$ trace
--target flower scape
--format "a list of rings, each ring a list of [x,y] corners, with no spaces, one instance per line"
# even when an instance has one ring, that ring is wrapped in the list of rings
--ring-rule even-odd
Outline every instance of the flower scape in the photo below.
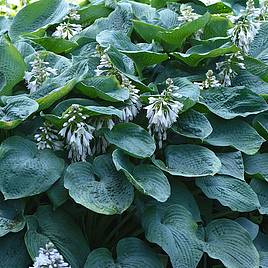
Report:
[[[189,1],[159,0],[0,0],[0,268],[241,268],[263,268],[268,267],[268,60],[268,1],[201,0]]]

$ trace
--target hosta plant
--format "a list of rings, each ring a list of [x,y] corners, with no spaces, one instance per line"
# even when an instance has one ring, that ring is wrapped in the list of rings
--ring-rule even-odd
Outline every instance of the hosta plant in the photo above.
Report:
[[[268,267],[268,146],[268,104],[268,0],[213,1],[195,0],[191,2],[166,0],[112,0],[68,1],[60,0],[14,1],[1,1],[0,34],[0,268],[43,268],[47,267],[98,268],[118,267],[127,268],[183,268],[208,267],[249,268]]]

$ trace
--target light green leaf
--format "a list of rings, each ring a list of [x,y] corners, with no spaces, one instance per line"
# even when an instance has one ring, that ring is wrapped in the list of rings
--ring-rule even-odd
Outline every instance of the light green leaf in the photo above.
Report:
[[[1,36],[0,39],[0,95],[10,95],[14,86],[23,79],[24,74],[26,70],[26,66],[24,62],[23,58],[16,48],[3,36]]]
[[[0,239],[0,247],[1,249],[0,254],[0,258],[1,262],[0,267],[3,268],[11,267],[22,268],[29,267],[31,264],[31,260],[27,252],[24,241],[23,236],[24,238],[24,232],[21,231],[21,232],[13,234],[9,234],[5,236]]]
[[[191,66],[196,66],[201,62],[206,59],[211,58],[215,58],[223,55],[227,53],[233,53],[238,51],[238,49],[234,44],[230,42],[226,43],[227,39],[217,39],[206,43],[194,46],[189,49],[184,53],[176,52],[170,54],[174,56],[174,57]]]
[[[258,154],[250,156],[245,155],[243,156],[245,168],[245,172],[250,175],[256,176],[257,178],[266,179],[264,180],[268,181],[268,153],[261,153],[263,154]]]
[[[37,102],[27,97],[22,95],[17,95],[19,96],[2,97],[1,99],[4,103],[5,106],[1,107],[0,108],[0,128],[9,129],[14,128],[29,117],[32,114],[37,111],[39,106]]]
[[[141,192],[146,195],[148,195],[154,198],[160,202],[165,202],[169,198],[170,194],[170,186],[167,178],[161,170],[153,165],[147,164],[142,164],[135,166],[131,163],[127,155],[126,155],[121,151],[117,149],[113,153],[113,161],[115,165],[117,170],[122,170],[125,174],[129,181]]]
[[[210,88],[212,89],[202,91],[201,96],[200,103],[204,105],[213,113],[225,119],[230,119],[234,118],[238,116],[247,117],[248,115],[257,114],[267,110],[268,106],[263,98],[259,96],[255,93],[246,88],[238,87],[221,87],[217,88]]]
[[[204,251],[208,253],[211,258],[221,260],[224,266],[230,268],[246,268],[244,267],[259,268],[259,255],[256,249],[248,232],[238,223],[234,221],[226,219],[218,219],[209,223],[206,229],[207,244],[204,247]]]
[[[107,267],[114,268],[118,267],[125,268],[141,268],[141,266],[148,268],[164,268],[164,267],[156,253],[153,252],[143,241],[133,237],[134,238],[125,238],[119,241],[116,248],[117,255],[117,259],[114,261],[112,254],[108,249],[104,248],[100,248],[96,249],[90,253],[86,262],[84,268],[94,268]]]
[[[222,165],[221,168],[221,170],[217,173],[223,175],[228,175],[236,178],[242,180],[244,180],[244,167],[243,160],[241,152],[237,151],[239,152],[232,152],[220,153],[216,153],[216,155],[220,160]]]
[[[54,212],[50,206],[40,206],[37,211],[33,216],[29,216],[27,220],[28,222],[28,230],[25,236],[25,242],[32,259],[38,255],[38,250],[40,247],[44,248],[47,242],[51,241],[63,256],[65,260],[69,263],[71,267],[75,268],[79,268],[83,266],[90,251],[86,240],[80,228],[75,222],[71,216],[62,210],[58,209]]]
[[[165,171],[171,174],[176,176],[193,177],[199,177],[216,174],[220,170],[221,166],[221,162],[212,151],[206,148],[199,145],[189,144],[183,144],[179,145],[168,145],[165,150],[165,160],[166,164],[159,160],[153,159],[153,163],[160,168]]]
[[[257,195],[261,206],[260,205],[259,212],[262,214],[268,214],[268,184],[266,181],[258,179],[255,179],[253,178],[250,183],[251,188],[254,190]]]
[[[124,175],[116,170],[112,161],[111,156],[107,155],[102,155],[94,159],[93,165],[86,162],[80,162],[71,164],[66,171],[64,181],[64,185],[69,191],[70,196],[78,203],[95,212],[108,215],[119,214],[123,213],[132,203],[134,196],[133,188]]]
[[[210,176],[196,179],[196,184],[204,193],[207,197],[212,199],[216,199],[224,206],[231,207],[232,211],[247,212],[255,210],[259,208],[260,204],[258,198],[256,194],[249,185],[245,182],[229,176],[223,175],[216,175],[214,176]]]
[[[105,134],[106,139],[112,144],[116,145],[117,147],[121,149],[128,154],[135,157],[140,158],[145,158],[149,157],[155,152],[156,146],[153,139],[148,132],[141,127],[133,123],[121,123],[116,125],[115,125],[111,131],[107,131]]]
[[[197,138],[202,140],[211,134],[212,130],[212,128],[207,118],[203,114],[191,109],[184,113],[182,113],[176,123],[173,124],[172,129],[174,132],[186,137],[193,138]]]
[[[260,148],[262,144],[265,140],[257,133],[257,131],[244,121],[240,119],[225,120],[220,118],[213,118],[209,118],[209,119],[212,126],[213,130],[212,134],[205,139],[206,142],[214,146],[219,146],[221,147],[230,146],[247,154],[251,155],[256,153]]]
[[[210,15],[211,14],[207,13],[193,21],[184,23],[183,25],[168,31],[159,31],[158,35],[165,50],[170,51],[174,51],[182,47],[182,46],[186,39],[203,27],[209,22],[210,18]]]
[[[4,236],[10,232],[18,232],[24,228],[25,222],[23,215],[24,209],[24,202],[21,200],[10,200],[4,201],[4,200],[0,194],[0,237]]]
[[[9,31],[9,35],[12,40],[16,40],[19,36],[26,33],[30,33],[36,31],[40,29],[46,29],[49,25],[54,24],[60,22],[63,18],[69,11],[69,5],[65,1],[61,0],[41,0],[28,5],[19,11],[13,20]]]
[[[42,151],[38,150],[35,143],[23,138],[14,136],[5,140],[0,147],[0,171],[1,175],[0,180],[0,190],[6,199],[15,199],[35,195],[44,192],[59,179],[64,168],[64,161],[56,156],[52,151],[46,150]]]

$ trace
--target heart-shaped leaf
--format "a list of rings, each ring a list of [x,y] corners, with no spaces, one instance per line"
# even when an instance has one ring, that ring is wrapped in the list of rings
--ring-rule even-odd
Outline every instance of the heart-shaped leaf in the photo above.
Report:
[[[17,126],[23,121],[29,117],[32,114],[37,111],[39,106],[37,102],[25,96],[21,95],[22,96],[18,96],[2,97],[1,99],[4,103],[5,107],[0,107],[0,128],[9,129],[13,128]]]
[[[229,176],[223,175],[216,175],[214,176],[210,176],[196,179],[196,184],[204,193],[208,197],[212,199],[217,199],[222,205],[230,207],[233,211],[246,212],[255,210],[259,208],[260,204],[257,196],[250,186],[245,182]]]
[[[105,136],[109,143],[116,145],[117,147],[121,149],[128,154],[135,157],[140,158],[144,158],[149,157],[155,152],[156,146],[153,139],[148,132],[141,127],[133,123],[122,123],[115,125],[111,131],[105,133]]]
[[[268,214],[268,184],[266,181],[258,179],[252,179],[250,183],[251,188],[254,190],[257,195],[261,206],[260,206],[259,210],[261,214]]]
[[[154,164],[163,170],[171,174],[176,176],[193,177],[198,177],[217,174],[221,167],[221,162],[212,151],[206,148],[199,145],[187,144],[183,144],[181,145],[170,145],[166,147],[165,152],[165,164],[160,160],[153,159]]]
[[[263,98],[259,96],[255,93],[246,88],[238,87],[219,87],[217,88],[213,88],[209,90],[203,90],[201,96],[200,103],[204,104],[211,112],[225,119],[231,119],[240,116],[245,117],[252,114],[257,114],[267,110],[268,106]]]
[[[94,159],[93,165],[87,162],[80,162],[71,164],[66,171],[64,181],[64,185],[69,191],[70,196],[78,203],[98,213],[110,215],[123,213],[131,204],[134,197],[134,193],[132,185],[127,180],[123,174],[116,170],[113,163],[110,155],[102,155]]]
[[[121,151],[117,149],[113,153],[113,161],[115,165],[117,170],[122,170],[131,183],[141,192],[154,198],[160,202],[165,202],[170,195],[170,186],[168,180],[162,171],[158,168],[153,165],[147,164],[143,164],[135,166],[131,163],[127,155],[126,155]]]
[[[71,216],[62,210],[58,209],[54,212],[50,206],[40,206],[37,211],[33,216],[29,216],[27,220],[28,225],[28,229],[25,236],[25,242],[27,246],[29,253],[33,259],[38,256],[38,252],[39,248],[45,248],[46,243],[52,242],[59,251],[63,256],[66,261],[72,266],[70,267],[78,268],[82,267],[86,260],[87,256],[89,253],[89,248],[86,240],[80,228],[75,222]]]
[[[247,154],[251,155],[256,153],[260,148],[262,144],[265,140],[258,134],[256,130],[243,120],[239,119],[226,120],[218,118],[210,117],[209,120],[212,126],[213,130],[212,134],[208,136],[205,140],[208,143],[215,146],[230,146]]]
[[[117,254],[117,258],[118,259],[114,260],[112,254],[108,249],[104,248],[100,248],[95,250],[90,253],[86,262],[84,268],[92,268],[107,267],[114,268],[118,267],[125,268],[139,268],[144,265],[147,268],[164,268],[164,267],[159,258],[144,242],[138,239],[133,237],[134,238],[125,238],[119,241],[116,250]]]
[[[0,178],[0,190],[6,199],[15,199],[34,195],[47,191],[60,177],[64,168],[64,161],[56,156],[52,151],[47,150],[39,151],[35,143],[23,138],[14,136],[5,140],[0,147],[0,173],[2,174]]]

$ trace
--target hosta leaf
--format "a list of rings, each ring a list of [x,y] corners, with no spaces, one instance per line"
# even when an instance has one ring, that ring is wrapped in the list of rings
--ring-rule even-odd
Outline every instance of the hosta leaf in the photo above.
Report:
[[[11,23],[11,19],[7,17],[3,16],[1,16],[0,19],[0,35],[1,35],[9,30],[9,28]]]
[[[86,61],[82,61],[75,64],[68,68],[62,73],[56,77],[47,79],[43,84],[37,91],[33,92],[30,96],[37,101],[39,105],[39,109],[45,109],[51,106],[55,102],[61,98],[69,93],[77,83],[81,82],[86,75],[89,71],[89,65]]]
[[[143,164],[135,166],[131,163],[127,155],[126,155],[121,151],[117,149],[113,153],[113,161],[115,165],[117,170],[122,170],[131,183],[141,192],[154,198],[160,202],[165,202],[169,198],[170,194],[170,186],[168,180],[162,171],[158,168],[153,165],[147,164]]]
[[[221,56],[227,53],[232,53],[237,51],[238,49],[236,46],[231,43],[226,43],[226,39],[224,43],[223,40],[217,39],[219,40],[215,40],[210,43],[206,43],[194,46],[187,50],[185,53],[175,52],[170,55],[172,55],[176,58],[180,60],[188,65],[192,66],[196,66],[202,61],[205,59],[209,58],[213,58]]]
[[[260,205],[259,212],[262,214],[268,214],[268,184],[266,181],[258,179],[252,179],[250,183],[251,188],[254,190],[257,195],[261,206]]]
[[[253,121],[254,126],[261,135],[267,140],[268,138],[268,115],[267,111],[256,116]]]
[[[21,95],[22,96],[3,97],[0,99],[4,102],[5,106],[4,107],[0,107],[0,128],[9,129],[13,128],[17,126],[23,121],[29,117],[32,114],[37,111],[39,106],[37,102],[25,96]]]
[[[234,268],[242,268],[246,267],[259,268],[259,255],[256,249],[248,232],[238,223],[234,221],[226,219],[218,219],[209,223],[206,229],[207,244],[204,247],[204,251],[207,252],[210,257],[214,259],[218,259],[222,262],[225,267]]]
[[[212,128],[207,118],[203,114],[191,109],[184,113],[182,113],[176,123],[173,124],[172,129],[174,132],[186,137],[193,138],[197,138],[202,140],[211,134],[212,130]]]
[[[30,33],[38,30],[41,28],[46,29],[49,25],[54,24],[60,22],[63,18],[69,11],[69,5],[65,1],[61,0],[41,0],[31,4],[26,6],[26,7],[19,11],[13,20],[9,31],[9,35],[13,41],[21,35],[26,33]]]
[[[235,221],[241,225],[245,230],[247,230],[250,235],[251,239],[253,240],[257,237],[259,230],[259,225],[244,217],[240,217],[235,220]]]
[[[116,250],[117,254],[117,258],[118,259],[114,260],[112,254],[108,249],[104,248],[100,248],[95,250],[90,253],[86,262],[84,268],[92,268],[107,267],[114,268],[118,267],[125,268],[139,268],[143,266],[150,268],[165,268],[161,262],[159,257],[142,241],[138,239],[133,237],[134,238],[125,238],[119,241]]]
[[[153,243],[157,244],[169,255],[173,268],[185,267],[192,268],[197,267],[197,266],[203,254],[202,248],[203,246],[203,241],[199,240],[197,236],[198,225],[196,223],[193,219],[191,213],[183,207],[178,205],[172,205],[162,208],[155,206],[150,206],[146,208],[142,216],[142,223],[145,233],[146,239]]]
[[[265,98],[267,97],[268,93],[268,83],[263,80],[257,76],[253,74],[252,74],[246,70],[240,70],[239,74],[232,80],[232,85],[235,86],[244,86],[253,92],[257,94],[259,94]]]
[[[263,154],[258,154],[250,156],[246,156],[246,155],[243,156],[245,168],[245,172],[250,175],[254,175],[257,177],[259,177],[268,181],[268,153],[261,153]]]
[[[15,199],[35,195],[44,192],[59,179],[64,168],[64,161],[56,156],[53,152],[46,150],[42,151],[38,150],[36,144],[33,142],[20,137],[13,136],[5,140],[0,147],[0,171],[1,175],[0,180],[0,190],[6,199]]]
[[[244,180],[244,167],[243,160],[241,152],[227,152],[225,153],[216,153],[216,155],[220,160],[222,165],[221,168],[221,170],[217,173],[223,175],[228,175],[236,178],[242,180]]]
[[[12,92],[12,88],[19,82],[23,79],[24,73],[26,69],[26,66],[24,62],[23,58],[16,48],[3,36],[1,36],[0,39],[0,95],[8,95]]]
[[[196,179],[196,183],[199,188],[203,191],[206,196],[212,199],[217,199],[222,205],[230,207],[233,211],[246,212],[255,210],[260,207],[260,203],[256,194],[249,185],[245,182],[229,176],[223,175],[216,175],[214,176],[210,176]]]
[[[204,104],[211,112],[225,119],[231,119],[240,116],[245,117],[252,114],[257,114],[267,110],[268,106],[263,98],[259,96],[255,93],[246,88],[238,87],[220,87],[218,88],[213,88],[209,90],[203,90],[201,96],[200,103]]]
[[[22,268],[29,267],[31,264],[31,260],[27,252],[24,241],[23,236],[24,238],[24,232],[21,232],[13,234],[9,234],[5,236],[0,239],[0,249],[1,247],[0,256],[1,263],[0,266],[2,268],[11,267]]]
[[[124,151],[128,154],[135,157],[140,158],[144,158],[149,157],[155,152],[156,146],[153,139],[148,132],[141,127],[133,123],[120,123],[115,126],[111,131],[105,133],[105,136],[109,143],[113,144]]]
[[[85,80],[76,86],[76,88],[78,88],[81,93],[92,98],[100,98],[107,101],[115,102],[124,101],[128,99],[129,97],[129,92],[126,88],[122,88],[120,85],[119,81],[113,76],[101,76],[99,77],[94,77],[85,79]]]
[[[78,45],[77,43],[73,41],[60,38],[48,37],[44,36],[46,37],[39,37],[31,38],[32,41],[40,45],[46,49],[46,50],[51,51],[55,53],[67,53],[72,50],[79,46]]]
[[[154,164],[163,170],[171,174],[176,176],[193,177],[198,177],[210,175],[213,175],[219,171],[221,167],[221,162],[212,151],[206,148],[199,145],[187,144],[180,145],[170,145],[166,147],[165,152],[165,164],[159,160],[153,159]]]
[[[152,51],[147,51],[142,49],[138,46],[132,43],[129,37],[124,34],[123,32],[119,31],[102,31],[101,33],[97,35],[96,40],[100,45],[104,47],[113,46],[123,53],[125,54],[133,60],[136,64],[140,71],[141,70],[147,66],[160,63],[168,59],[168,55],[165,53],[160,53]]]
[[[71,164],[67,169],[64,180],[64,185],[69,191],[70,196],[78,203],[98,213],[110,215],[123,213],[132,203],[134,196],[133,188],[129,182],[126,179],[124,175],[116,170],[112,161],[111,156],[107,155],[103,155],[96,158],[92,164],[85,162]]]
[[[25,224],[25,221],[23,216],[24,208],[24,202],[21,200],[10,200],[4,201],[4,200],[0,194],[0,238],[10,232],[17,232],[23,229]]]
[[[38,250],[41,246],[43,249],[48,241],[51,241],[63,256],[67,262],[72,266],[70,267],[78,268],[82,267],[86,260],[87,256],[89,253],[89,248],[81,230],[69,214],[68,214],[62,210],[58,209],[54,212],[50,206],[40,206],[37,211],[33,216],[28,217],[28,230],[25,236],[25,241],[29,252],[32,258],[36,257],[38,254]]]
[[[180,48],[188,37],[190,36],[206,25],[210,19],[210,15],[211,14],[207,13],[206,14],[190,22],[187,22],[180,26],[171,30],[162,32],[161,30],[157,35],[161,38],[161,42],[164,48],[169,51],[173,51]]]
[[[133,17],[130,4],[126,3],[122,3],[119,5],[117,5],[116,9],[112,12],[110,13],[108,17],[104,18],[100,18],[96,20],[93,24],[86,28],[79,34],[74,37],[73,40],[78,40],[79,43],[84,43],[88,41],[89,40],[95,40],[96,36],[102,31],[107,30],[118,30],[122,31],[126,34],[131,32],[132,28],[132,24],[131,20]]]
[[[181,99],[183,103],[183,111],[185,111],[192,107],[193,106],[198,102],[200,95],[200,90],[198,86],[193,84],[191,81],[186,78],[182,78],[180,77],[178,78],[174,78],[173,81],[174,81],[174,85],[178,87],[178,88],[177,92],[182,96]]]
[[[222,147],[229,146],[233,147],[247,154],[251,155],[256,153],[260,148],[262,144],[265,140],[258,134],[256,130],[243,120],[239,119],[226,120],[218,118],[212,118],[211,116],[210,120],[213,130],[212,134],[208,136],[205,140],[209,144]]]

